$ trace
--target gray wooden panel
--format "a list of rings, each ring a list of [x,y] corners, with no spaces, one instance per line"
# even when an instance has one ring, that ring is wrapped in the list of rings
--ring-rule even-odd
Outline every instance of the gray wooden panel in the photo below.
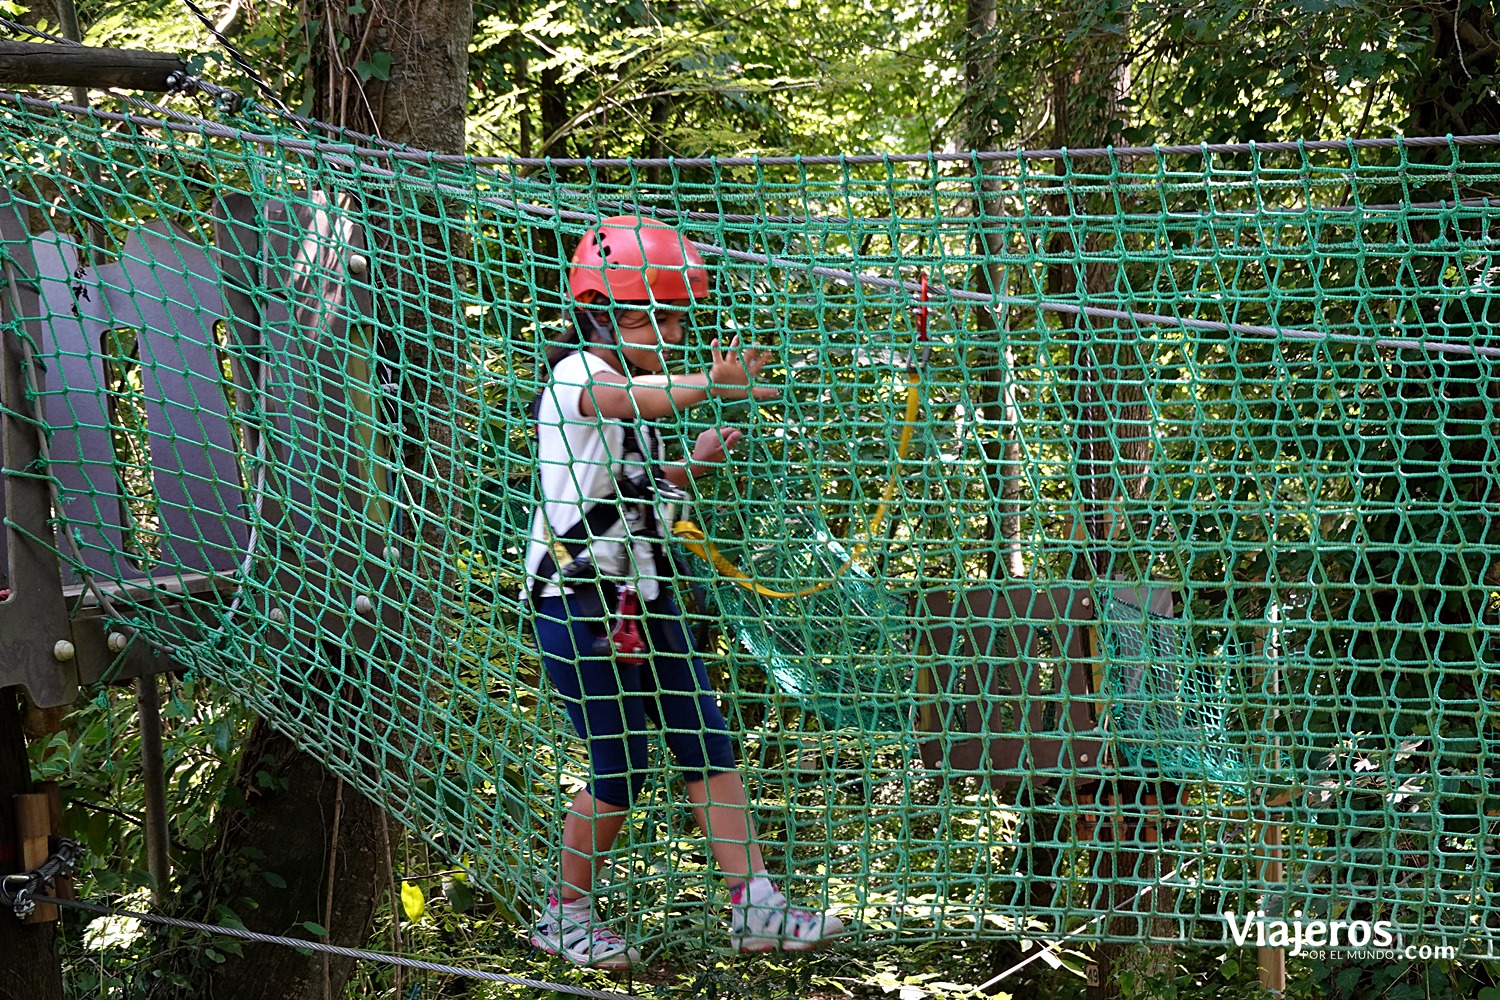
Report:
[[[122,564],[126,511],[111,427],[105,334],[115,329],[134,329],[142,368],[142,391],[161,526],[167,537],[160,574],[173,575],[180,571],[232,571],[243,558],[247,537],[239,472],[212,328],[225,312],[218,294],[217,271],[203,250],[181,231],[162,223],[132,234],[119,261],[96,268],[78,268],[78,248],[63,237],[36,242],[44,296],[49,311],[41,352],[55,356],[59,390],[46,398],[46,421],[56,430],[52,445],[55,472],[63,488],[67,516],[81,525],[87,566],[119,578],[132,572]]]
[[[317,654],[328,639],[341,648],[373,649],[378,624],[400,635],[399,601],[380,599],[392,583],[386,562],[387,527],[378,511],[389,512],[388,485],[365,455],[383,440],[369,353],[360,346],[361,330],[350,323],[369,312],[369,293],[363,282],[350,282],[347,271],[351,255],[368,253],[354,205],[313,192],[290,213],[284,203],[230,197],[219,206],[216,237],[224,270],[238,275],[227,299],[236,316],[235,349],[245,357],[246,380],[252,382],[265,439],[260,446],[266,458],[264,479],[253,476],[251,501],[263,520],[257,559],[272,571],[287,642]],[[368,595],[379,609],[380,619],[353,612],[355,597]],[[236,295],[234,284],[253,284],[257,295]]]
[[[241,414],[248,417],[257,413],[258,379],[261,373],[259,354],[261,347],[261,315],[251,291],[262,286],[264,274],[256,205],[249,195],[232,194],[214,203],[214,244],[215,262],[221,277],[221,292],[229,321],[223,346],[229,361],[236,391],[236,402]],[[259,429],[245,422],[240,424],[245,455],[254,456],[259,440]],[[285,312],[278,302],[271,300],[267,307]]]
[[[101,290],[85,274],[76,281],[80,248],[64,235],[48,234],[33,240],[46,319],[40,326],[39,352],[48,357],[48,390],[44,397],[43,419],[52,430],[49,447],[53,473],[61,489],[62,514],[74,525],[87,567],[112,575],[121,575],[126,521],[125,503],[111,432],[102,331],[112,328]]]
[[[162,526],[168,536],[163,558],[182,569],[229,572],[241,563],[248,536],[240,472],[213,326],[226,318],[217,269],[205,251],[184,232],[163,222],[136,230],[126,242],[119,262],[97,269],[98,287],[103,291],[114,326],[137,329],[153,469]]]
[[[351,255],[368,253],[353,204],[314,192],[288,216],[283,206],[272,206],[265,286],[286,293],[288,312],[285,324],[268,323],[264,331],[267,358],[277,358],[283,416],[278,424],[295,444],[285,452],[285,468],[296,481],[296,499],[306,499],[306,516],[293,515],[309,539],[315,539],[322,565],[304,565],[304,582],[327,594],[328,608],[320,609],[319,632],[336,635],[348,630],[358,648],[370,650],[376,639],[371,621],[349,613],[350,603],[358,595],[369,596],[384,611],[396,609],[398,602],[379,600],[390,579],[385,567],[389,488],[368,457],[380,444],[382,426],[374,368],[352,322],[369,312],[368,292],[347,276]]]

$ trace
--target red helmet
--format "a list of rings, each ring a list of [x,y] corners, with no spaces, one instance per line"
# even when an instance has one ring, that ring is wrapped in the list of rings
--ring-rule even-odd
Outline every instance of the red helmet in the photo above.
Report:
[[[598,227],[584,234],[573,255],[569,278],[569,291],[575,303],[590,301],[590,291],[606,302],[666,302],[698,299],[707,295],[709,278],[701,255],[669,224],[633,215],[604,219]]]

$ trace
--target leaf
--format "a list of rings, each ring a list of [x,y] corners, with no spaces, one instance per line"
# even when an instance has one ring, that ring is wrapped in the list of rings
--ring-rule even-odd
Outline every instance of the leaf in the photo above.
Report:
[[[205,733],[209,738],[211,743],[220,755],[227,755],[229,751],[232,737],[231,728],[227,721],[218,718],[208,725]]]
[[[456,879],[444,880],[443,893],[447,899],[452,910],[457,913],[465,913],[472,909],[475,899],[473,890],[463,882]]]
[[[287,888],[287,883],[285,879],[277,873],[271,872],[266,872],[262,874],[265,881],[274,888],[283,889]]]
[[[392,57],[389,52],[381,51],[376,51],[367,58],[355,64],[354,71],[361,81],[367,81],[373,78],[382,81],[389,80],[392,63]]]
[[[404,880],[401,885],[401,896],[402,908],[409,920],[415,922],[420,920],[425,913],[425,898],[420,888]]]
[[[308,920],[304,922],[301,926],[310,933],[319,937],[326,937],[328,933],[327,929],[317,922]]]

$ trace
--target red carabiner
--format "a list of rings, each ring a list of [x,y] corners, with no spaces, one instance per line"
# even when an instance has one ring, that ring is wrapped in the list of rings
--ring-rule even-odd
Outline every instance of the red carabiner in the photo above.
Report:
[[[643,665],[648,649],[639,620],[640,604],[636,591],[627,587],[621,587],[615,621],[609,636],[610,645],[614,653],[616,662],[619,666],[634,667]]]
[[[922,304],[918,307],[917,316],[918,341],[924,343],[928,340],[928,326],[929,308],[927,304],[929,297],[929,284],[926,272],[919,274],[919,300]]]

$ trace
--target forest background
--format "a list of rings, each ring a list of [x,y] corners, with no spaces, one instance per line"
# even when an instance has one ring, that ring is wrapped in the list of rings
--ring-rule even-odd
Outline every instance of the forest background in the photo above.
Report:
[[[681,1],[667,3],[509,0],[313,0],[292,4],[253,0],[203,3],[202,19],[180,1],[77,2],[78,31],[88,44],[184,52],[207,78],[252,93],[258,87],[215,40],[204,19],[244,54],[257,77],[295,111],[431,149],[529,157],[874,153],[1500,132],[1500,37],[1493,3],[1314,0],[1287,3],[965,2]],[[224,923],[301,920],[309,933],[340,943],[421,954],[506,972],[671,996],[962,996],[1022,955],[1017,946],[958,942],[888,953],[829,954],[811,962],[726,961],[708,969],[665,961],[624,984],[543,961],[523,948],[524,919],[472,890],[450,865],[213,687],[174,677],[165,683],[166,758],[172,806],[173,885],[153,887],[175,912]],[[67,996],[385,997],[530,995],[517,991],[176,935],[144,935],[130,922],[68,918],[59,933]],[[62,712],[39,712],[0,698],[0,734],[23,713],[34,776],[65,781],[69,828],[91,851],[79,895],[147,905],[153,890],[143,857],[135,694],[116,687]],[[1016,996],[1257,996],[1253,951],[1144,949],[1145,961],[1080,948],[1059,950],[1060,963],[1036,962],[995,989]],[[1407,966],[1294,960],[1290,996],[1499,996],[1500,969],[1444,962]],[[53,31],[71,29],[49,0],[2,0],[5,15]],[[336,816],[341,833],[331,842],[326,823],[302,822],[298,836],[279,817]],[[1088,966],[1119,971],[1089,985]]]

